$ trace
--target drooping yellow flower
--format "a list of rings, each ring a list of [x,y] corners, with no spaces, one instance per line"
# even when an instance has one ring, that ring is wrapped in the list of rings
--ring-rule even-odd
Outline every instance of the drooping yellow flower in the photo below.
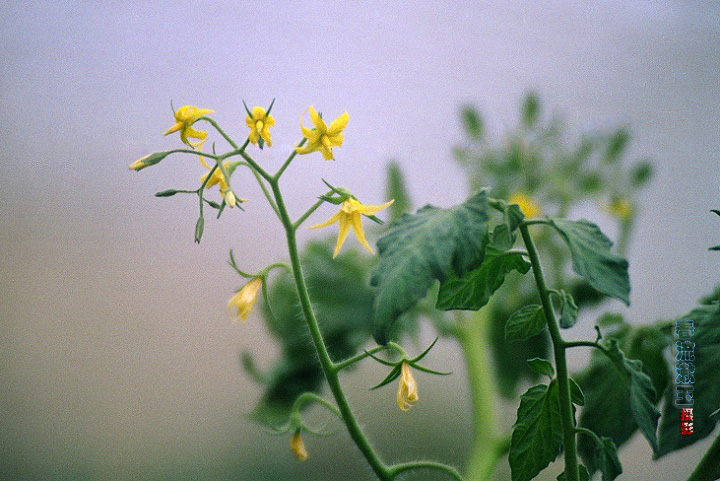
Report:
[[[397,403],[401,411],[408,411],[413,403],[417,403],[418,399],[417,384],[411,372],[409,362],[403,361],[401,365],[401,375],[397,395]]]
[[[235,323],[239,319],[241,319],[244,323],[257,299],[258,293],[262,285],[262,278],[256,277],[249,282],[234,296],[228,301],[228,310]],[[237,309],[236,313],[232,312],[233,307]]]
[[[299,431],[291,437],[290,444],[291,449],[294,454],[299,461],[303,462],[307,460],[308,456],[303,440]]]
[[[509,200],[509,204],[517,204],[522,212],[526,218],[532,218],[536,217],[541,214],[542,210],[539,204],[538,204],[529,196],[521,192],[516,192],[511,196]]]
[[[333,259],[337,256],[349,232],[351,225],[356,236],[362,245],[369,251],[374,254],[374,252],[366,240],[362,226],[362,215],[371,216],[381,211],[391,205],[394,201],[394,199],[380,206],[365,206],[355,199],[349,198],[343,202],[339,212],[323,223],[310,227],[310,229],[315,229],[327,227],[339,221],[339,232],[336,247],[334,252]]]
[[[626,221],[632,216],[633,212],[633,205],[628,199],[620,197],[620,198],[614,198],[606,208],[607,212],[620,220]]]
[[[339,117],[332,122],[328,127],[320,116],[315,110],[312,105],[301,115],[301,129],[304,136],[308,142],[303,146],[295,149],[298,154],[307,154],[320,150],[325,160],[334,160],[332,147],[341,147],[343,143],[344,137],[343,131],[349,120],[349,116],[346,111]],[[314,129],[308,129],[303,124],[305,115],[309,110]]]
[[[217,185],[220,192],[228,206],[233,207],[236,205],[238,200],[229,187],[221,170],[217,167],[206,184],[206,188],[210,188]],[[200,157],[201,163],[207,168],[211,170],[211,168],[205,161],[201,155]],[[204,182],[209,174],[208,172],[201,177],[201,182]],[[245,202],[247,199],[239,199],[240,202]],[[227,170],[228,164],[224,164]]]
[[[208,132],[197,131],[192,128],[192,125],[203,116],[214,113],[214,110],[206,109],[199,109],[193,106],[183,106],[175,112],[176,124],[171,127],[164,135],[166,136],[175,132],[180,131],[181,140],[187,145],[196,148],[201,147],[204,142],[207,138]],[[190,142],[188,138],[200,139],[200,142]]]
[[[267,115],[265,109],[256,105],[252,110],[252,115],[246,115],[246,123],[250,130],[248,138],[252,143],[257,145],[261,137],[270,148],[272,145],[272,141],[269,129],[271,126],[275,125],[275,121],[273,115]]]

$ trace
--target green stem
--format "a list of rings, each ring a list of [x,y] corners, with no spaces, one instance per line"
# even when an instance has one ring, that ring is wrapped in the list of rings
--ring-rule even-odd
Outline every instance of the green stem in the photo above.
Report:
[[[456,336],[462,348],[467,368],[474,424],[472,449],[466,472],[468,480],[474,481],[489,480],[499,461],[502,456],[497,434],[496,417],[497,419],[494,395],[494,385],[489,351],[490,339],[490,314],[493,309],[487,304],[485,307],[459,322]]]
[[[552,339],[557,376],[561,421],[563,433],[563,438],[565,469],[568,481],[579,481],[579,477],[575,428],[575,423],[569,390],[567,363],[565,353],[565,344],[562,338],[554,313],[547,286],[545,282],[537,251],[528,229],[528,225],[524,222],[520,227],[520,231],[528,252],[539,295],[541,300],[546,321]]]
[[[564,348],[581,347],[583,346],[596,348],[604,352],[607,356],[608,352],[607,349],[601,345],[595,342],[591,341],[571,341],[569,342],[563,342]]]
[[[712,481],[720,479],[720,434],[714,441],[693,472],[690,476],[687,481]]]
[[[321,197],[315,204],[308,209],[301,217],[297,219],[293,225],[294,228],[296,229],[316,210],[326,201]],[[324,197],[330,196],[333,193],[330,190]]]
[[[388,469],[372,448],[357,422],[354,416],[340,384],[336,368],[329,355],[312,308],[304,277],[301,268],[296,236],[296,230],[289,216],[279,187],[277,178],[269,180],[286,234],[293,274],[301,306],[319,361],[344,422],[351,437],[379,479],[383,481],[391,481],[392,478]]]
[[[212,118],[207,117],[203,117],[198,120],[204,120],[210,123],[225,139],[235,150],[241,150],[238,146],[219,126]],[[249,142],[248,138],[242,148],[243,151]]]
[[[421,461],[419,462],[413,462],[394,465],[390,470],[390,479],[394,479],[403,472],[416,469],[433,469],[443,471],[458,481],[464,481],[461,475],[457,471],[457,470],[447,465],[430,461]]]
[[[385,350],[391,349],[396,351],[400,353],[401,355],[405,355],[405,352],[400,346],[393,342],[390,342],[386,345],[382,346],[377,346],[373,348],[362,353],[358,354],[340,362],[334,364],[334,371],[338,372],[349,367],[354,364],[368,357],[372,354]]]
[[[297,152],[294,148],[293,151],[285,162],[277,172],[274,176],[274,180],[277,181],[290,164],[297,154]],[[308,139],[304,138],[300,142],[297,147],[302,147]]]

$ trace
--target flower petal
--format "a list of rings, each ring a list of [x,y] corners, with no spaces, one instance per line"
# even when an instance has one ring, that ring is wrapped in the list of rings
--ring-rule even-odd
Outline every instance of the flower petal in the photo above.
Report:
[[[342,146],[344,139],[344,134],[340,133],[342,134],[330,135],[326,135],[326,136],[329,140],[331,146],[336,147],[342,147]]]
[[[308,109],[310,114],[311,120],[316,129],[323,133],[327,132],[327,126],[319,115],[315,110],[313,106],[310,106]]]
[[[362,245],[370,252],[373,254],[375,253],[366,240],[362,226],[362,221],[360,213],[356,211],[351,214],[350,215],[352,226],[356,236]]]
[[[265,119],[266,113],[265,109],[261,107],[257,106],[254,106],[252,110],[252,117],[254,121],[263,120]]]
[[[320,150],[325,160],[335,160],[334,157],[333,153],[331,148],[327,148],[323,146],[319,146],[316,150]]]
[[[251,143],[256,144],[258,143],[259,137],[258,132],[253,128],[252,127],[248,137]]]
[[[320,224],[313,226],[307,228],[309,229],[316,229],[328,227],[338,221],[339,217],[340,219],[341,212],[338,212],[329,219],[326,221]]]
[[[183,128],[184,124],[182,122],[178,122],[170,128],[165,134],[164,132],[164,136],[166,136],[170,134],[178,131]]]
[[[269,129],[269,126],[266,122],[265,126],[260,133],[260,135],[269,147],[273,146],[272,145],[272,141],[271,136]]]
[[[332,122],[327,130],[328,135],[336,135],[340,133],[346,126],[349,120],[349,116],[346,110],[343,114]]]
[[[364,215],[373,215],[383,210],[393,204],[394,199],[384,204],[379,206],[369,206],[361,205],[355,208],[357,211]]]
[[[339,230],[337,242],[335,252],[334,250],[333,258],[336,258],[349,232],[351,222],[348,215],[339,215]]]

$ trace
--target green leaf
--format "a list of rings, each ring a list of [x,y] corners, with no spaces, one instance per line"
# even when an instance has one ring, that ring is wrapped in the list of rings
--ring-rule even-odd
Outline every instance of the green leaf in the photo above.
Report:
[[[536,372],[542,375],[546,375],[552,379],[555,374],[554,367],[548,360],[540,358],[534,358],[527,361],[528,365]]]
[[[533,304],[521,308],[510,317],[505,327],[506,340],[524,340],[534,336],[544,331],[547,327],[542,306]]]
[[[403,173],[399,165],[396,161],[392,161],[387,168],[386,193],[386,199],[394,199],[394,203],[389,208],[390,215],[389,218],[391,224],[399,219],[401,215],[409,211],[412,204],[406,185]]]
[[[694,377],[693,434],[682,436],[680,432],[680,408],[675,406],[675,391],[673,383],[666,392],[665,404],[659,431],[659,448],[658,457],[690,445],[708,436],[713,430],[718,422],[718,418],[712,414],[720,404],[720,302],[696,308],[681,318],[694,321],[695,333],[689,340],[694,343],[695,359],[692,363],[695,367]],[[674,349],[671,354],[677,354]]]
[[[377,287],[373,318],[373,334],[377,342],[383,345],[388,342],[389,333],[397,319],[424,297],[435,280],[443,282],[453,273],[461,276],[481,264],[488,240],[488,212],[487,193],[483,190],[462,204],[446,210],[427,205],[413,215],[404,214],[378,242],[379,262],[372,272],[370,284]]]
[[[452,274],[440,287],[436,307],[438,309],[445,310],[458,309],[477,310],[486,305],[492,295],[503,283],[507,274],[514,270],[523,274],[529,271],[530,265],[520,253],[504,253],[489,245],[483,263],[477,268],[460,278]]]
[[[461,120],[464,128],[470,137],[480,141],[484,135],[484,127],[482,119],[476,109],[471,106],[464,106],[461,111]]]
[[[578,467],[579,471],[579,481],[589,481],[589,474],[587,469],[584,465],[580,464]],[[563,471],[557,478],[558,481],[567,481],[567,476],[565,471]]]
[[[204,217],[200,216],[197,220],[195,228],[194,237],[196,243],[200,243],[200,241],[204,231]]]
[[[573,403],[579,406],[585,406],[585,399],[584,394],[582,390],[575,380],[569,377],[569,383],[571,399]]]
[[[655,406],[656,398],[656,393],[650,377],[642,371],[642,361],[627,358],[618,346],[617,341],[611,340],[608,352],[616,367],[621,370],[629,389],[630,412],[644,435],[655,452],[658,452],[657,435],[657,427],[660,414]]]
[[[562,447],[562,431],[557,386],[556,382],[551,382],[549,386],[543,384],[532,387],[522,396],[517,413],[517,420],[513,427],[509,455],[509,460],[512,481],[530,481],[554,460],[560,452]]]
[[[561,291],[561,300],[562,304],[561,306],[559,323],[561,328],[569,328],[574,326],[577,320],[578,308],[572,296],[564,291]]]
[[[516,237],[514,232],[523,220],[524,216],[521,211],[518,205],[513,204],[509,205],[503,205],[503,222],[499,224],[493,229],[492,236],[492,245],[502,251],[508,250],[514,245]]]
[[[630,174],[631,181],[631,185],[635,187],[639,187],[643,185],[649,181],[652,176],[653,170],[652,166],[650,162],[645,161],[636,164],[632,168]]]
[[[622,467],[617,452],[617,448],[614,442],[609,437],[601,437],[601,444],[596,443],[594,458],[595,464],[602,473],[602,481],[612,481],[622,473]]]
[[[586,220],[574,221],[559,219],[548,219],[549,223],[555,228],[567,244],[571,252],[573,268],[575,272],[585,278],[589,284],[599,291],[617,299],[629,306],[629,298],[630,286],[628,272],[628,262],[610,251],[612,243],[600,230],[596,225]]]

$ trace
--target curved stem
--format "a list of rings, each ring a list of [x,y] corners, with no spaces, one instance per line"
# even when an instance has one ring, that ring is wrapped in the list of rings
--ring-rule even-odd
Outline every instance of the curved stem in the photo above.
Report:
[[[338,372],[370,356],[371,355],[384,350],[392,349],[397,351],[402,354],[404,354],[404,350],[394,342],[390,342],[386,345],[382,346],[377,346],[373,348],[362,353],[358,354],[340,362],[334,364],[334,370]]]
[[[301,268],[295,229],[287,211],[278,183],[277,179],[269,180],[286,234],[294,279],[301,306],[319,361],[344,422],[351,437],[379,479],[383,481],[391,481],[392,479],[386,466],[372,448],[357,422],[354,416],[340,384],[336,367],[329,355],[313,310],[311,304],[304,277]]]
[[[296,399],[293,405],[293,411],[298,411],[302,405],[310,402],[314,402],[319,404],[326,408],[334,414],[339,418],[342,419],[341,415],[338,409],[329,402],[320,396],[314,393],[310,392],[304,392]]]
[[[491,479],[492,474],[502,455],[501,449],[495,449],[499,443],[497,438],[496,409],[494,402],[494,386],[489,347],[490,312],[493,310],[487,305],[480,310],[458,320],[456,336],[464,353],[466,365],[472,405],[473,421],[473,444],[466,472],[468,480],[478,481]]]
[[[198,120],[203,120],[209,122],[223,137],[235,150],[240,150],[238,146],[219,126],[212,118],[207,117],[203,117]],[[247,139],[241,150],[244,150],[249,143],[249,139]]]
[[[563,440],[565,467],[568,481],[579,481],[576,437],[575,436],[575,423],[569,390],[567,363],[565,353],[565,344],[561,336],[558,324],[555,318],[553,308],[545,282],[537,251],[528,229],[528,223],[522,223],[519,228],[530,258],[538,292],[540,297],[547,325],[552,339],[557,376],[561,421],[563,432]]]
[[[572,341],[568,342],[563,342],[563,346],[566,348],[587,346],[585,347],[593,347],[598,349],[607,355],[608,353],[607,349],[601,345],[596,342],[590,341]]]
[[[464,481],[461,475],[457,471],[456,469],[444,464],[430,461],[420,461],[416,462],[404,463],[395,465],[390,468],[390,480],[394,479],[403,472],[416,469],[433,469],[442,471],[459,481]]]

